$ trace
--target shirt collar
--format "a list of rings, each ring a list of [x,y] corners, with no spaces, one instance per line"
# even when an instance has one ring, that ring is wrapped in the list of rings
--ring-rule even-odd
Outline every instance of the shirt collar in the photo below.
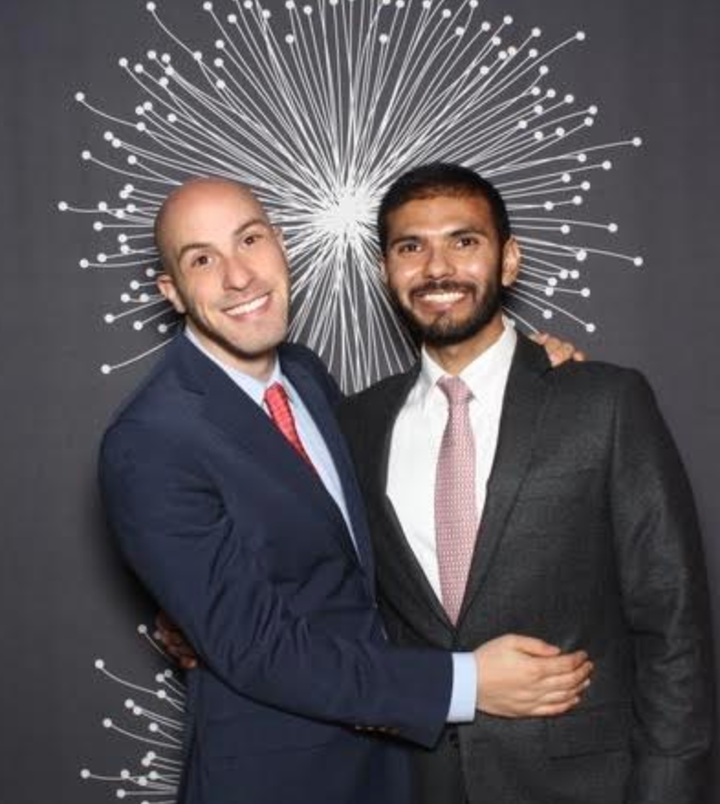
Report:
[[[293,401],[294,391],[284,377],[279,360],[275,359],[271,374],[267,381],[262,381],[248,374],[226,364],[207,350],[197,337],[189,328],[185,326],[184,335],[193,345],[227,374],[233,381],[242,390],[257,404],[262,407],[266,389],[275,382],[281,382],[284,386],[292,402]]]
[[[509,371],[517,340],[514,324],[503,316],[503,332],[496,342],[487,349],[466,367],[459,375],[470,389],[477,400],[487,395],[487,390],[496,386],[499,378],[505,377]],[[424,407],[438,400],[444,400],[444,396],[436,384],[446,373],[440,365],[431,358],[424,347],[421,353],[421,367],[419,376],[415,386],[416,401]]]

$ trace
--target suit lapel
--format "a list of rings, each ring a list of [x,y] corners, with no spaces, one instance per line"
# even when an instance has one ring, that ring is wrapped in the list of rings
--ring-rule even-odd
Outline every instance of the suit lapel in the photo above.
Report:
[[[362,566],[369,578],[374,579],[374,563],[364,505],[348,449],[338,427],[335,415],[322,388],[305,366],[285,353],[281,353],[282,368],[302,398],[322,435],[326,445],[331,455],[340,479]],[[355,554],[355,549],[341,513],[332,498],[326,493],[343,524],[344,542]]]
[[[179,337],[172,345],[182,383],[187,390],[202,398],[202,410],[205,417],[233,441],[258,466],[258,471],[267,475],[268,482],[280,485],[297,496],[299,504],[313,507],[318,513],[332,518],[336,525],[333,530],[346,553],[357,563],[357,554],[348,534],[342,514],[318,477],[271,422],[263,410],[234,383],[226,373],[184,337]],[[305,401],[307,380],[298,389]],[[295,383],[295,376],[289,374],[291,381]]]
[[[416,381],[421,364],[417,364],[411,371],[399,378],[399,385],[394,385],[387,398],[382,400],[378,415],[382,422],[382,429],[380,435],[380,446],[381,450],[377,477],[376,499],[380,500],[388,527],[388,537],[392,544],[387,553],[386,561],[393,560],[398,564],[403,574],[407,576],[413,587],[419,590],[431,613],[446,630],[454,628],[441,602],[438,598],[415,554],[403,530],[394,507],[387,493],[389,462],[393,430],[397,417]]]
[[[493,557],[501,541],[506,523],[528,469],[534,446],[536,429],[545,405],[548,385],[541,378],[550,367],[543,350],[519,335],[515,354],[505,393],[496,454],[488,484],[486,501],[470,571],[465,596],[458,623],[471,606],[489,572]]]

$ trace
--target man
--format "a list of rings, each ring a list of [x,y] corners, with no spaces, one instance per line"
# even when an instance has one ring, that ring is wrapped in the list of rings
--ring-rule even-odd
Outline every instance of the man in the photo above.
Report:
[[[433,163],[397,178],[380,205],[378,229],[388,288],[399,310],[423,344],[421,359],[411,372],[387,379],[347,403],[341,415],[365,497],[376,558],[379,597],[389,635],[396,644],[460,650],[506,632],[532,633],[566,649],[581,644],[595,660],[593,683],[576,710],[555,719],[504,719],[479,712],[473,723],[447,727],[437,749],[414,751],[415,802],[422,804],[699,804],[705,782],[713,727],[713,680],[704,566],[691,493],[678,456],[647,384],[637,372],[597,363],[567,363],[552,371],[542,350],[514,331],[501,316],[502,291],[516,280],[521,256],[501,197],[492,185],[461,166]]]
[[[477,707],[502,716],[556,714],[576,704],[591,666],[582,651],[561,657],[559,649],[536,639],[508,636],[464,653],[392,648],[386,641],[375,602],[373,558],[355,475],[332,413],[340,395],[316,356],[304,348],[282,344],[287,329],[289,280],[282,239],[251,192],[241,185],[215,178],[191,181],[172,193],[162,207],[155,228],[164,273],[157,280],[161,291],[186,319],[186,328],[107,430],[101,453],[101,483],[107,512],[127,560],[163,608],[186,633],[203,662],[189,678],[185,770],[178,799],[185,804],[299,804],[306,801],[409,803],[407,768],[399,742],[371,735],[376,731],[431,747],[446,721],[469,721]]]

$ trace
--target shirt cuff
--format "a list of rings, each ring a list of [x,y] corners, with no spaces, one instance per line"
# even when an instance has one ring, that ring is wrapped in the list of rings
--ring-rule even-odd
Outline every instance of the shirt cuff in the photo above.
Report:
[[[452,653],[453,665],[453,679],[451,697],[447,719],[447,723],[465,723],[473,721],[476,713],[477,679],[477,670],[474,653]]]

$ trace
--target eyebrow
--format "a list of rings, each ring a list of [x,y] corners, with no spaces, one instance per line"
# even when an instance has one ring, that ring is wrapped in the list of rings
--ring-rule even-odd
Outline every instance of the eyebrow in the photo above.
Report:
[[[244,222],[233,231],[232,236],[237,237],[241,236],[243,232],[252,227],[257,225],[261,225],[268,228],[272,228],[270,223],[263,218],[257,217]],[[184,255],[190,251],[203,249],[212,247],[212,243],[202,242],[192,242],[182,246],[176,257],[178,264]]]
[[[465,235],[472,234],[480,235],[484,237],[489,237],[489,232],[485,229],[481,227],[471,226],[466,226],[449,232],[441,233],[441,236],[448,238],[454,238]],[[391,248],[401,243],[418,241],[424,238],[419,234],[408,233],[400,236],[391,240],[388,247]]]

